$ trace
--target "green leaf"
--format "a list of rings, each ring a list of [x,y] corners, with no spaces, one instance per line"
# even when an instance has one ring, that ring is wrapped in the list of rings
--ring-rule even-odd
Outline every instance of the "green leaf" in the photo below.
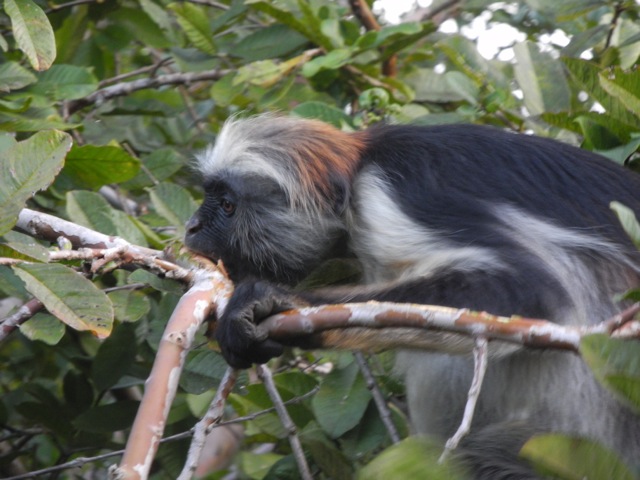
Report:
[[[352,362],[344,368],[336,368],[324,379],[318,392],[312,399],[312,405],[315,415],[323,429],[331,438],[337,438],[358,424],[367,408],[371,395],[356,363]]]
[[[108,296],[114,306],[114,310],[115,318],[122,322],[136,322],[149,312],[150,308],[150,300],[144,293],[131,290],[119,290],[108,293]]]
[[[183,229],[184,225],[195,211],[198,206],[188,191],[176,184],[168,183],[163,183],[149,190],[150,199],[156,211],[169,222],[169,224],[175,226],[181,233],[178,235],[184,235]]]
[[[207,16],[201,7],[188,3],[172,3],[167,6],[169,10],[173,11],[176,16],[178,22],[193,45],[200,50],[210,55],[215,55],[217,49],[213,41],[213,33],[208,23]]]
[[[306,118],[318,119],[330,124],[338,128],[341,128],[346,125],[351,125],[351,118],[341,110],[324,102],[316,101],[303,102],[290,112],[301,117]]]
[[[185,166],[185,160],[174,148],[160,148],[141,158],[141,167],[136,176],[123,184],[126,189],[135,189],[153,185],[154,184],[166,180]]]
[[[53,101],[70,100],[82,98],[94,92],[98,87],[98,82],[95,76],[88,68],[71,65],[54,65],[48,70],[38,75],[38,82],[29,89],[30,92],[45,96]]]
[[[358,472],[357,480],[386,480],[390,479],[407,480],[417,479],[430,480],[448,480],[466,478],[461,469],[457,468],[449,462],[442,463],[438,462],[438,449],[423,438],[414,436],[406,439],[386,449],[365,467]]]
[[[333,45],[330,39],[323,35],[318,26],[321,19],[313,17],[312,13],[307,10],[307,17],[311,16],[313,18],[307,18],[306,21],[297,19],[300,17],[300,12],[293,12],[285,9],[286,4],[282,3],[269,2],[260,0],[249,0],[244,3],[271,16],[279,22],[297,31],[314,43],[328,50],[332,49]],[[305,6],[304,1],[297,4],[301,9]]]
[[[640,413],[640,343],[627,340],[610,338],[606,335],[590,335],[583,338],[580,345],[580,353],[593,372],[597,380],[614,393],[627,404],[632,406]]]
[[[49,312],[74,329],[81,331],[89,331],[100,338],[105,338],[110,334],[114,317],[113,308],[107,296],[90,281],[64,265],[58,264],[20,264],[12,267],[14,272],[18,275],[25,284],[27,290],[35,297],[42,302]]]
[[[117,235],[135,244],[145,246],[147,241],[136,225],[124,212],[112,208],[102,196],[96,193],[85,191],[72,191],[67,193],[66,197],[67,201],[66,209],[71,221],[108,235]]]
[[[221,380],[227,368],[227,364],[221,355],[207,349],[202,349],[189,352],[182,375],[180,377],[180,387],[189,393],[198,395],[217,387]]]
[[[575,81],[579,85],[603,107],[613,118],[629,125],[640,125],[640,121],[637,116],[633,115],[621,101],[618,97],[610,94],[603,88],[600,79],[601,68],[595,64],[582,59],[566,58],[562,59]]]
[[[100,346],[92,364],[91,374],[91,378],[96,387],[100,391],[104,391],[114,386],[129,370],[135,360],[137,348],[135,330],[135,326],[130,323],[120,323],[114,330],[109,337],[105,339]]]
[[[534,437],[525,444],[521,451],[521,455],[533,462],[539,472],[547,476],[564,480],[579,480],[588,478],[590,480],[633,480],[634,476],[615,453],[590,440],[565,436],[558,434],[549,434]]]
[[[6,62],[0,65],[0,92],[7,92],[22,88],[37,81],[35,75],[23,67],[19,63],[13,62]]]
[[[548,54],[540,51],[537,45],[530,42],[524,42],[513,45],[517,61],[514,67],[514,72],[517,80],[523,91],[525,105],[531,115],[537,116],[545,112],[555,112],[569,110],[571,106],[570,97],[570,91],[567,83],[562,65]]]
[[[25,203],[34,193],[47,187],[53,180],[64,164],[64,157],[71,146],[71,137],[65,133],[57,131],[42,131],[0,153],[0,236],[11,229],[15,223],[18,215]]]
[[[640,249],[640,223],[636,217],[634,211],[628,207],[618,202],[611,202],[610,207],[618,217],[618,218],[624,229],[636,246]]]
[[[305,451],[309,451],[313,459],[327,476],[327,478],[338,480],[352,480],[354,472],[352,464],[336,443],[330,440],[318,426],[314,421],[306,427],[301,434],[301,441]]]
[[[5,0],[4,5],[5,11],[11,20],[13,33],[19,48],[26,54],[34,70],[41,71],[48,69],[56,58],[56,48],[53,30],[46,15],[41,8],[31,0]]]
[[[44,313],[38,312],[31,318],[19,326],[22,334],[33,341],[41,341],[49,345],[57,345],[64,335],[65,331],[64,324],[58,319],[52,315]]]
[[[7,242],[0,245],[0,256],[38,262],[44,262],[48,261],[49,253],[47,249],[35,241],[33,237],[12,231],[5,233],[4,238]]]
[[[634,134],[628,143],[610,149],[602,150],[595,149],[594,151],[622,165],[624,165],[631,156],[633,154],[640,148],[640,134]]]
[[[612,71],[599,73],[599,78],[602,88],[612,96],[616,98],[632,113],[640,119],[640,73],[636,70],[625,72],[618,68]]]
[[[112,146],[105,146],[85,145],[83,146],[74,146],[67,155],[64,173],[70,177],[81,187],[95,189],[111,183],[119,183],[134,178],[140,168],[140,161],[120,148]]]
[[[80,415],[73,421],[73,425],[81,430],[92,432],[106,433],[124,430],[131,427],[139,406],[139,401],[128,400],[109,404],[97,406],[90,409]]]
[[[325,55],[319,56],[304,64],[302,71],[303,75],[308,78],[312,77],[325,70],[336,70],[350,62],[352,54],[354,53],[352,49],[346,48],[339,48],[331,51]]]
[[[302,34],[284,25],[276,24],[259,30],[245,37],[232,49],[231,53],[235,56],[239,56],[249,62],[273,58],[281,57],[305,45],[309,41]]]

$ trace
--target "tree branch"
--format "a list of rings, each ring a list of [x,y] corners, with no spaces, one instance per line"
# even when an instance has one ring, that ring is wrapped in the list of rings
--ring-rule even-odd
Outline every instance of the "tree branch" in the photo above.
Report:
[[[179,73],[160,75],[153,77],[115,84],[98,90],[83,98],[70,102],[68,108],[69,115],[89,105],[95,104],[100,105],[109,100],[118,97],[128,95],[136,91],[144,89],[150,89],[168,85],[174,85],[191,84],[197,82],[204,81],[217,80],[231,71],[216,69],[202,72],[184,73]]]
[[[270,369],[265,365],[257,365],[256,369],[259,377],[262,381],[276,410],[281,422],[287,433],[292,451],[297,464],[300,475],[303,480],[314,480],[308,465],[298,436],[295,424],[290,417],[273,381],[273,378]]]

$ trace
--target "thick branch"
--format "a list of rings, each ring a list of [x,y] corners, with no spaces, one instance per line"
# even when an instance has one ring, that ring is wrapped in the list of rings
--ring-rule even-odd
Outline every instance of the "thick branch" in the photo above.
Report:
[[[258,326],[267,336],[285,343],[295,345],[297,340],[307,345],[311,334],[314,346],[322,348],[370,349],[375,350],[401,347],[440,351],[456,354],[473,352],[476,337],[483,336],[492,341],[491,355],[495,356],[513,351],[515,344],[536,348],[551,348],[578,352],[581,338],[586,335],[596,333],[618,333],[634,330],[630,327],[620,328],[631,320],[640,309],[640,304],[636,304],[611,320],[591,326],[563,326],[544,320],[519,317],[502,317],[480,312],[445,307],[370,301],[372,302],[300,308],[269,317]]]
[[[111,478],[120,480],[148,478],[152,462],[163,433],[167,416],[176,392],[182,368],[196,332],[207,317],[212,313],[213,309],[225,307],[233,289],[231,284],[222,272],[216,271],[199,271],[192,287],[181,299],[168,322],[158,349],[152,370],[145,386],[145,392],[129,436],[121,464],[110,471]]]

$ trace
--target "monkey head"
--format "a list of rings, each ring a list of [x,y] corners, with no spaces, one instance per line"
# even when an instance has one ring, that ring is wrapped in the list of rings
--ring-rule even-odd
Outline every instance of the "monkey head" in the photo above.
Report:
[[[204,181],[204,198],[202,204],[187,224],[185,243],[191,250],[215,260],[222,260],[234,282],[251,276],[281,283],[295,283],[331,254],[334,246],[345,230],[342,218],[348,199],[350,185],[359,157],[361,143],[357,135],[349,135],[320,122],[267,115],[243,120],[232,119],[225,124],[215,144],[197,157],[199,170]]]

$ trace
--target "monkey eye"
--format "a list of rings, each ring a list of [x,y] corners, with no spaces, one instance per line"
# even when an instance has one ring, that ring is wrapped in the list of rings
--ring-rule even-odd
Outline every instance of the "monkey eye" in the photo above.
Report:
[[[227,199],[222,199],[220,205],[222,209],[226,215],[232,215],[234,212],[236,207],[234,203],[233,203]]]

